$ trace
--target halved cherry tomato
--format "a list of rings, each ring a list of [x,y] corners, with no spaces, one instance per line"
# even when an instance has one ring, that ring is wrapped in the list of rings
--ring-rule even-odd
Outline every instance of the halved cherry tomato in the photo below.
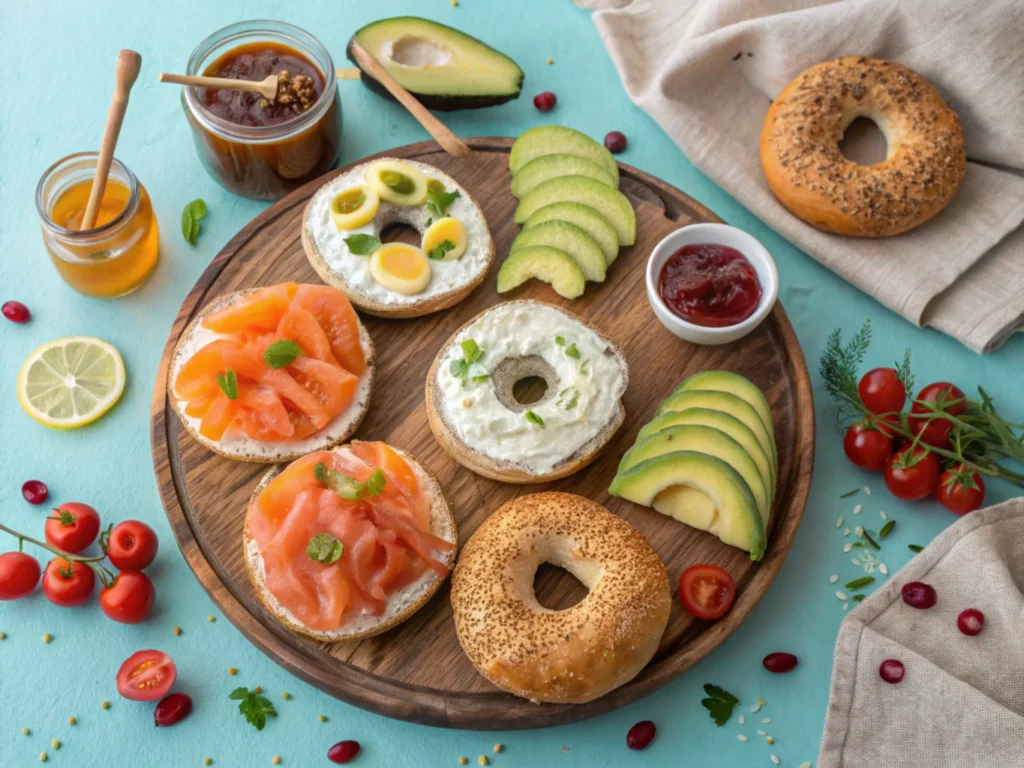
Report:
[[[909,422],[912,432],[920,435],[920,442],[939,448],[947,448],[951,446],[950,435],[954,427],[953,423],[939,415],[930,421],[925,417],[939,409],[953,416],[961,415],[968,410],[964,392],[949,382],[935,382],[927,386],[918,393],[916,400],[935,404],[934,408],[914,402],[910,413],[919,415],[917,419],[911,416]]]
[[[720,567],[707,564],[699,564],[687,568],[679,579],[679,594],[684,607],[690,613],[698,618],[710,620],[718,619],[726,613],[733,603],[735,596],[735,583],[730,574]]]
[[[943,472],[939,479],[937,498],[948,510],[958,515],[962,515],[980,508],[984,500],[985,494],[985,485],[979,473],[969,471],[962,463]]]
[[[906,390],[895,369],[891,368],[876,368],[865,374],[861,379],[858,385],[858,393],[863,404],[871,412],[877,414],[901,411],[906,398]]]
[[[64,552],[79,553],[95,541],[100,529],[100,518],[95,509],[88,505],[76,502],[68,502],[54,509],[45,526],[45,535],[48,543]]]
[[[149,614],[155,599],[155,590],[151,581],[144,573],[133,571],[122,571],[117,576],[113,584],[103,589],[100,598],[100,604],[103,611],[110,619],[123,623],[130,624],[140,623]]]
[[[107,551],[111,563],[120,570],[142,571],[151,564],[158,551],[158,539],[152,528],[140,521],[126,520],[114,526],[107,541]]]
[[[872,423],[862,421],[851,425],[846,432],[843,441],[844,451],[851,462],[861,468],[871,470],[882,470],[893,451],[893,440]]]
[[[934,492],[938,483],[940,465],[937,455],[919,445],[914,448],[912,456],[909,446],[900,450],[888,460],[884,474],[885,483],[890,492],[898,498],[905,500],[920,500]]]
[[[118,692],[122,697],[136,701],[153,701],[163,698],[169,691],[176,679],[176,666],[168,654],[155,650],[145,650],[134,653],[122,664],[117,673],[116,682]]]
[[[43,591],[47,598],[54,604],[65,607],[77,606],[86,602],[93,593],[96,578],[94,572],[87,564],[76,561],[68,561],[60,556],[50,561],[46,567],[43,577]]]
[[[22,552],[7,552],[0,555],[0,601],[15,600],[26,596],[34,590],[40,579],[40,567],[38,561],[33,557]]]

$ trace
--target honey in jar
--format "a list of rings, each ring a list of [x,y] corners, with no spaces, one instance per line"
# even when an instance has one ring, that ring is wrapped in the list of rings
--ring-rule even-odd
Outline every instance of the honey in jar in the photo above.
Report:
[[[65,282],[80,293],[97,298],[113,298],[129,294],[143,284],[153,273],[159,258],[159,239],[157,223],[147,191],[127,167],[115,159],[111,166],[95,225],[86,231],[81,228],[92,187],[97,153],[80,153],[63,159],[47,170],[37,187],[36,202],[42,225],[43,240],[52,262]]]

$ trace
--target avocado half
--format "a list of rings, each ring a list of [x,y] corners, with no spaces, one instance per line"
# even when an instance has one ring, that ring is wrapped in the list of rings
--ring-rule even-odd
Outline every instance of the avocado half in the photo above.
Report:
[[[447,111],[495,106],[519,97],[525,74],[512,59],[475,38],[443,24],[417,17],[395,17],[370,23],[355,32],[347,49],[348,58],[358,65],[352,53],[352,42],[357,41],[405,88],[414,95],[428,110]],[[372,90],[389,98],[393,98],[379,82],[362,69],[361,81]]]

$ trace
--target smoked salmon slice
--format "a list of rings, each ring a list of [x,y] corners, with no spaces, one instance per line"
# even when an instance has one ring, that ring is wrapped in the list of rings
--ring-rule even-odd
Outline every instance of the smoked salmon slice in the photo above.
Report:
[[[277,600],[308,628],[328,632],[359,616],[383,614],[390,595],[421,577],[429,569],[443,575],[449,572],[445,557],[454,545],[430,533],[429,500],[417,481],[415,471],[401,455],[384,444],[354,442],[337,450],[316,452],[292,462],[260,492],[247,511],[246,530],[256,544],[263,559],[265,584]],[[344,498],[316,478],[316,464],[321,464],[360,483],[380,468],[386,480],[380,494]],[[325,563],[311,557],[307,550],[313,536],[327,533],[343,545],[341,555],[335,562]],[[425,505],[428,511],[425,521],[410,512]]]
[[[174,382],[174,394],[184,402],[184,413],[200,421],[200,435],[215,441],[239,435],[263,442],[305,439],[322,429],[351,405],[366,365],[360,338],[358,318],[344,294],[330,287],[286,283],[261,289],[205,316],[200,325],[219,336],[193,353],[180,367]],[[302,352],[289,362],[266,357],[267,349],[278,342],[294,342]],[[238,385],[234,399],[230,398],[224,382],[230,371]]]

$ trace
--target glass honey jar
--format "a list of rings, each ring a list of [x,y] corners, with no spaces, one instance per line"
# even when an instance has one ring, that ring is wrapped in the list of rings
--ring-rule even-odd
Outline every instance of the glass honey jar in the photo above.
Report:
[[[79,293],[96,298],[115,298],[129,294],[141,286],[152,274],[159,260],[159,237],[157,223],[148,193],[133,173],[120,161],[113,159],[95,227],[87,230],[80,229],[92,187],[98,155],[94,151],[68,155],[54,164],[44,174],[36,188],[36,208],[41,221],[43,240],[51,260],[64,281]]]

